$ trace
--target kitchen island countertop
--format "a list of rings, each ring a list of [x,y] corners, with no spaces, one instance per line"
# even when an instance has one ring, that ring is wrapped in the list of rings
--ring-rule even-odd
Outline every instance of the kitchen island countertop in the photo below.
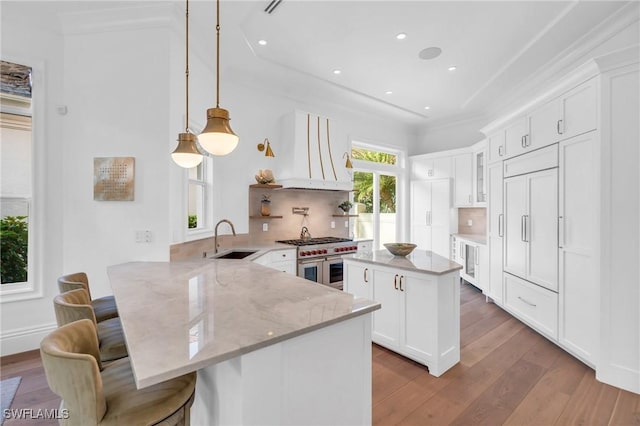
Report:
[[[379,303],[363,299],[355,299],[352,295],[244,260],[201,259],[175,262],[132,262],[108,267],[108,273],[120,315],[137,387],[141,388],[239,356],[380,309]]]
[[[407,256],[394,256],[386,250],[379,250],[370,252],[349,254],[342,257],[345,259],[351,259],[384,266],[389,266],[411,271],[440,275],[446,274],[450,272],[462,269],[462,265],[459,264],[430,251],[416,249]]]

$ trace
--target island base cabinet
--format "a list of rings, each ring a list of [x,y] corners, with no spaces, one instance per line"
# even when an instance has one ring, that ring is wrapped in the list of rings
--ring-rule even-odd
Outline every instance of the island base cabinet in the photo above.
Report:
[[[370,425],[372,421],[372,382],[371,321],[369,313],[212,365],[199,369],[198,373],[194,403],[191,410],[191,425],[276,425],[329,424]]]
[[[431,374],[437,377],[460,361],[460,341],[459,312],[460,288],[458,271],[441,275],[424,274],[374,265],[369,265],[373,268],[372,283],[373,292],[371,298],[382,304],[381,309],[373,313],[372,340],[378,344],[427,366]]]

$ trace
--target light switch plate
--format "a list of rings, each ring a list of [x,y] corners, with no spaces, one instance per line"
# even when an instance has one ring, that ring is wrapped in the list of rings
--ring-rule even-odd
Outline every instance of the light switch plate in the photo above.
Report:
[[[335,229],[335,221],[331,221],[330,226],[332,229]]]
[[[471,219],[470,218],[467,222],[467,226],[473,226],[473,223]]]

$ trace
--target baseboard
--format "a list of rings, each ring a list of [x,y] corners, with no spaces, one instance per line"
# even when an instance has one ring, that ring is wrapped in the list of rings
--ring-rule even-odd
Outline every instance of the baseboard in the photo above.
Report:
[[[601,365],[596,371],[596,379],[609,385],[617,387],[636,394],[640,394],[640,371],[627,368],[622,366],[611,364],[612,365],[602,367]]]
[[[53,330],[57,328],[56,322],[35,327],[23,328],[0,333],[0,356],[4,356],[32,350],[39,348],[41,340]]]

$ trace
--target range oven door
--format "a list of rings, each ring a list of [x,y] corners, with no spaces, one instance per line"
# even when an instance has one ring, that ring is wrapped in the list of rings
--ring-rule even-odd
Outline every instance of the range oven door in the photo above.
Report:
[[[322,284],[323,282],[323,259],[317,259],[313,260],[303,261],[298,261],[298,271],[297,276],[301,277],[314,282]]]
[[[323,264],[323,284],[330,286],[337,289],[342,290],[343,288],[343,261],[342,257],[336,257],[332,258],[327,258]]]

